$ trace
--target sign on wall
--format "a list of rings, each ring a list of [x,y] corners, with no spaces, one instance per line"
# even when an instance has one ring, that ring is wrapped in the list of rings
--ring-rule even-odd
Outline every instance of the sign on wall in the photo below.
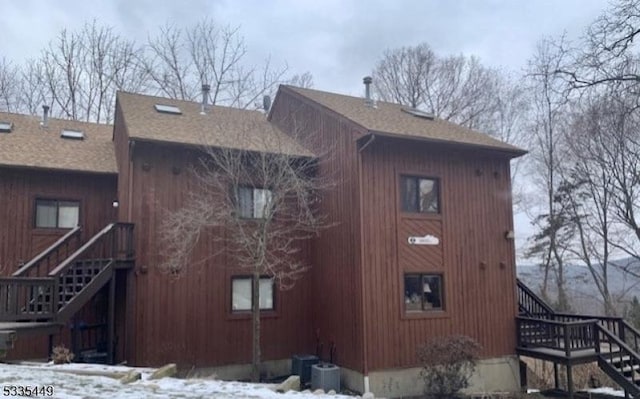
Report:
[[[412,236],[408,237],[408,243],[411,245],[438,245],[440,240],[436,237],[432,235],[426,235],[424,236]]]

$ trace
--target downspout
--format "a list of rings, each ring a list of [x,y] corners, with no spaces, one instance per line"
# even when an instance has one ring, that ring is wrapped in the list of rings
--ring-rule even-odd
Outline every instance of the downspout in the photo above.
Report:
[[[361,153],[362,153],[363,150],[373,142],[376,138],[375,134],[370,134],[369,136],[369,140],[367,140],[367,141],[363,146],[359,148],[358,152]]]
[[[362,153],[364,149],[372,143],[376,137],[374,134],[370,134],[370,138],[358,150],[358,186],[360,229],[359,235],[360,241],[360,256],[361,278],[361,292],[362,314],[362,329],[363,359],[363,383],[364,393],[369,393],[370,389],[368,371],[368,351],[367,328],[366,330],[367,320],[365,286],[365,267],[364,263],[365,255],[363,240],[364,225],[363,202],[364,198],[363,191],[363,178]]]

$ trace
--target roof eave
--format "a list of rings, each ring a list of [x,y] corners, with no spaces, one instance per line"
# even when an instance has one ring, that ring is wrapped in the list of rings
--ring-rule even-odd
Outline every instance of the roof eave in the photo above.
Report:
[[[229,147],[217,146],[209,146],[202,144],[188,143],[172,141],[163,140],[159,140],[136,136],[130,136],[128,140],[139,142],[162,145],[174,146],[187,148],[194,149],[201,149],[206,147],[223,148],[230,150],[244,151],[255,152],[262,152],[270,154],[283,154],[282,152],[268,151],[260,151],[244,148]],[[301,158],[315,159],[319,157],[318,156],[309,151],[305,154],[300,153],[296,153],[286,154],[292,156],[290,157]]]
[[[369,130],[369,135],[401,139],[429,143],[440,144],[468,149],[481,149],[501,153],[509,157],[510,159],[522,156],[528,153],[528,151],[512,146],[512,148],[462,142],[450,140],[438,139],[393,133],[381,131]]]
[[[30,165],[16,164],[9,164],[0,162],[0,168],[27,170],[30,170],[44,172],[52,172],[75,173],[97,175],[103,175],[118,176],[119,171],[115,170],[108,171],[106,170],[96,170],[76,169],[56,167],[47,167]]]

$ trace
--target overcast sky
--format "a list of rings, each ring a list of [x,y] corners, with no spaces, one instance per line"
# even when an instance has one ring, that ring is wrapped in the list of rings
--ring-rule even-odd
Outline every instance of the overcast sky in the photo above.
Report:
[[[556,36],[565,30],[571,35],[577,35],[608,5],[605,0],[434,0],[411,1],[391,0],[308,0],[113,0],[109,1],[87,0],[0,0],[3,25],[0,36],[0,55],[16,62],[35,56],[63,27],[73,31],[92,18],[111,26],[124,35],[142,42],[160,26],[168,22],[181,26],[189,26],[207,16],[222,24],[239,25],[247,43],[249,55],[257,64],[270,54],[276,63],[287,63],[295,73],[310,71],[317,89],[360,95],[362,77],[368,74],[385,49],[427,42],[439,54],[473,54],[479,56],[483,63],[516,71],[524,66],[536,43],[542,36]]]
[[[546,36],[556,36],[566,31],[569,38],[579,37],[584,30],[609,4],[604,0],[424,0],[420,1],[382,0],[192,0],[79,0],[0,0],[3,25],[0,31],[0,56],[18,63],[35,56],[64,28],[72,31],[94,19],[111,26],[122,35],[142,43],[162,25],[172,23],[178,26],[191,26],[207,16],[223,25],[239,26],[246,42],[252,63],[259,64],[269,55],[277,65],[288,64],[292,73],[312,72],[316,89],[355,95],[362,94],[362,77],[370,73],[374,64],[386,49],[427,42],[438,54],[465,54],[478,56],[484,64],[519,73],[533,52],[537,41]],[[516,216],[516,236],[520,254],[526,237],[532,233],[528,218],[520,214]]]

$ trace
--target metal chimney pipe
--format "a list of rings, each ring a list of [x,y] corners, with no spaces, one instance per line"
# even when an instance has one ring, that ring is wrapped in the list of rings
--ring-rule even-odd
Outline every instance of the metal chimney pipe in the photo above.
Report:
[[[210,89],[210,85],[208,84],[203,84],[202,87],[202,96],[201,109],[201,113],[202,115],[206,114],[206,109],[208,101]]]
[[[263,98],[263,108],[265,112],[265,113],[269,113],[271,106],[271,98],[269,95],[265,95]]]
[[[48,127],[48,113],[50,108],[48,105],[44,105],[42,106],[43,110],[43,114],[42,125],[44,127]]]
[[[372,77],[370,76],[366,76],[363,78],[363,82],[365,86],[365,105],[371,107],[375,106],[373,100],[371,96],[371,91],[370,87],[372,82]]]

